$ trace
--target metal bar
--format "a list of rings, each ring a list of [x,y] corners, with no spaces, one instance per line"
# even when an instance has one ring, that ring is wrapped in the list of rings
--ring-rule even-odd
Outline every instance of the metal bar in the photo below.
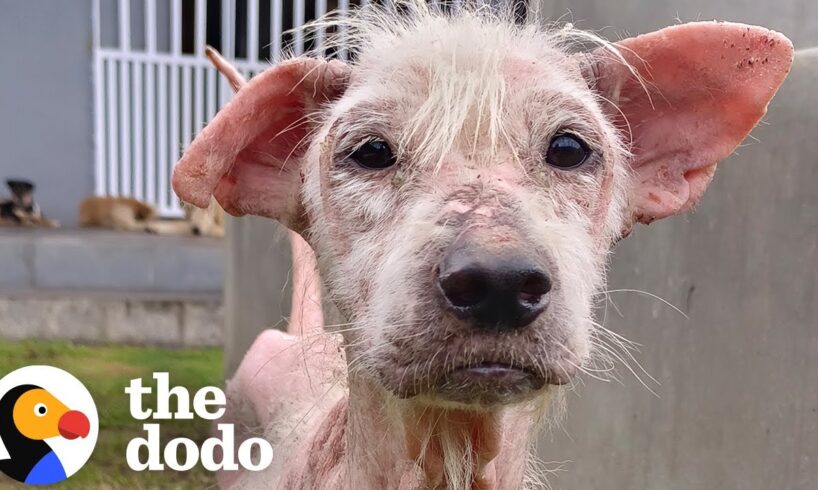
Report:
[[[340,59],[345,60],[348,58],[348,49],[346,48],[347,42],[346,35],[346,27],[342,24],[339,28],[342,47],[339,51],[338,55]],[[349,16],[349,0],[338,0],[338,10],[344,14],[344,16]]]
[[[179,71],[181,67],[174,65],[170,65],[170,80],[169,109],[170,115],[169,119],[170,129],[170,134],[168,148],[168,166],[164,170],[165,178],[168,179],[170,175],[170,170],[177,160],[179,156],[180,138],[180,129],[179,98],[180,94],[179,77]],[[169,186],[162,186],[163,195],[160,204],[160,208],[165,209],[170,208],[171,198],[171,194]]]
[[[155,97],[155,72],[157,68],[154,63],[149,63],[145,65],[145,89],[145,158],[146,176],[145,197],[148,202],[156,202],[156,169],[157,165],[155,140],[156,134],[156,107],[157,101]]]
[[[172,0],[171,9],[171,53],[175,55],[181,55],[181,43],[182,39],[181,30],[181,19],[182,15],[181,10],[181,0]]]
[[[258,62],[259,28],[259,7],[258,0],[247,0],[247,25],[246,30],[247,34],[246,38],[247,42],[247,60],[250,62]]]
[[[131,102],[130,91],[130,61],[120,61],[119,66],[119,112],[120,158],[119,162],[120,168],[120,178],[118,194],[123,195],[129,195],[132,193],[131,180],[131,155],[130,106]]]
[[[315,42],[316,50],[320,53],[318,54],[323,54],[323,50],[325,39],[325,27],[320,27],[317,31],[315,35]],[[322,17],[326,13],[327,7],[327,0],[316,0],[315,5],[316,14],[316,18]]]
[[[177,148],[185,150],[190,143],[192,135],[192,128],[191,121],[193,117],[191,103],[192,96],[191,92],[192,82],[192,73],[195,67],[182,67],[182,84],[180,94],[182,105],[181,121],[182,125],[181,143]]]
[[[194,85],[194,108],[193,131],[198,132],[205,122],[206,113],[205,100],[205,77],[207,72],[206,68],[193,67]]]
[[[118,165],[119,157],[118,153],[117,128],[118,117],[117,102],[117,73],[115,60],[107,60],[107,84],[106,88],[107,94],[107,129],[108,151],[107,165],[108,173],[108,184],[106,194],[112,194],[116,195],[119,181]]]
[[[206,0],[196,0],[194,16],[195,20],[195,45],[194,54],[198,57],[204,57],[206,40]]]
[[[157,105],[160,112],[165,109],[163,103],[156,96],[156,73],[159,68],[155,60],[157,48],[157,21],[156,0],[145,0],[145,44],[146,48],[145,65],[145,158],[145,198],[148,202],[156,203],[158,194],[164,189],[163,184],[157,184],[157,171],[160,160],[157,156],[156,132],[157,118]],[[164,137],[164,131],[162,130],[160,138]],[[161,140],[159,147],[161,152]]]
[[[156,25],[157,21],[156,8],[156,0],[145,0],[145,38],[146,52],[152,54],[156,52]]]
[[[171,170],[179,155],[180,141],[180,128],[179,99],[180,95],[179,74],[180,65],[170,64],[170,77],[169,112],[170,136],[167,150],[168,154],[168,165],[163,170],[164,178],[169,181]],[[181,0],[172,0],[171,7],[171,52],[174,56],[181,57]],[[162,195],[159,201],[160,213],[171,207],[172,192],[168,184],[161,187]]]
[[[276,62],[281,59],[282,49],[282,35],[283,11],[282,0],[272,0],[271,5],[271,19],[270,23],[271,27],[271,59]]]
[[[206,119],[199,122],[205,124],[211,120],[215,115],[219,108],[217,89],[217,73],[215,69],[202,68],[207,76],[207,93],[206,97],[207,103]]]
[[[94,79],[94,110],[95,180],[95,195],[105,195],[107,173],[105,157],[105,149],[106,148],[104,106],[105,84],[103,60],[99,52],[100,42],[100,0],[93,0],[92,9],[92,38],[94,53],[93,75]]]
[[[157,66],[158,72],[158,132],[158,164],[157,168],[158,180],[157,194],[155,202],[161,207],[165,200],[169,182],[168,177],[169,160],[168,123],[168,97],[167,92],[168,70],[169,68],[167,64],[161,64]]]
[[[293,22],[294,32],[294,44],[293,48],[296,55],[301,55],[304,51],[304,34],[301,28],[305,22],[305,0],[294,0]]]
[[[235,4],[233,0],[222,0],[222,53],[226,58],[230,59],[234,58],[235,15]]]
[[[231,61],[234,57],[234,51],[235,21],[235,5],[233,0],[222,0],[222,53],[225,58]],[[231,93],[231,88],[223,80],[219,80],[219,106],[223,105],[230,99]]]
[[[132,148],[133,150],[133,196],[140,200],[144,199],[144,168],[143,147],[144,143],[143,130],[143,84],[142,63],[134,63],[132,75],[133,79],[133,116],[132,120],[133,138]]]
[[[130,40],[130,0],[119,0],[118,4],[119,6],[118,18],[119,28],[119,49],[123,51],[129,51],[131,43]]]

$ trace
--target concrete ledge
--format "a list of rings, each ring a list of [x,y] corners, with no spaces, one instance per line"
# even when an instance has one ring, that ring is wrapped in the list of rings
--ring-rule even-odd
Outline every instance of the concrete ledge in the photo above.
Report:
[[[115,343],[193,347],[202,346],[221,346],[223,338],[223,310],[219,298],[193,300],[189,298],[152,299],[138,296],[128,299],[102,295],[49,296],[24,294],[0,297],[0,338],[12,340],[33,339],[59,339],[92,343]]]
[[[13,228],[0,228],[0,296],[9,291],[95,291],[131,293],[142,292],[161,294],[221,294],[224,274],[223,246],[221,240],[201,237],[170,237],[102,230],[33,230]]]
[[[15,340],[31,338],[56,339],[95,343],[152,344],[170,346],[216,346],[222,344],[224,319],[221,303],[224,268],[222,240],[197,237],[170,237],[102,230],[39,230],[0,228],[0,338]]]

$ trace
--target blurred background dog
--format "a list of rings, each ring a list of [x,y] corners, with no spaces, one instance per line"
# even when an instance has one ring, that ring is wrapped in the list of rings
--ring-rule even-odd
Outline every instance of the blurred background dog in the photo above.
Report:
[[[34,200],[33,194],[36,186],[31,182],[26,180],[10,179],[5,181],[11,192],[11,197],[7,199],[0,201],[0,225],[5,225],[35,227],[56,227],[60,225],[57,222],[49,219],[44,216],[40,208]]]
[[[181,220],[159,219],[152,205],[136,199],[125,197],[101,196],[91,196],[81,202],[79,210],[79,222],[82,227],[95,228],[105,228],[124,231],[142,231],[164,235],[198,235],[216,237],[224,237],[224,211],[213,198],[207,208],[201,209],[184,204],[185,217]]]

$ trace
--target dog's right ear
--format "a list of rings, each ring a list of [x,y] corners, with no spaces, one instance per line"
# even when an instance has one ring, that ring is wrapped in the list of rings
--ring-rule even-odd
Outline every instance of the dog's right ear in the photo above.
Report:
[[[17,196],[34,191],[35,186],[31,181],[12,179],[6,180],[5,182],[12,193]]]
[[[211,196],[215,197],[227,213],[237,216],[252,214],[273,218],[298,231],[303,227],[299,199],[303,158],[309,144],[308,137],[312,131],[310,114],[340,96],[346,88],[349,67],[341,62],[304,58],[296,58],[272,67],[240,87],[233,99],[227,104],[193,141],[175,167],[172,181],[174,190],[182,200],[203,208],[208,206]]]

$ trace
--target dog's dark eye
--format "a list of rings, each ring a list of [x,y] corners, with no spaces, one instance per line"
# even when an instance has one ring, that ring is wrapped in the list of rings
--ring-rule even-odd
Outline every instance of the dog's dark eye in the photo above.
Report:
[[[384,169],[396,164],[396,159],[389,144],[382,140],[369,140],[350,154],[350,158],[362,167],[369,169]]]
[[[586,143],[573,134],[563,133],[553,137],[549,144],[545,159],[548,164],[561,169],[571,169],[576,168],[583,164],[590,156],[591,152]]]

